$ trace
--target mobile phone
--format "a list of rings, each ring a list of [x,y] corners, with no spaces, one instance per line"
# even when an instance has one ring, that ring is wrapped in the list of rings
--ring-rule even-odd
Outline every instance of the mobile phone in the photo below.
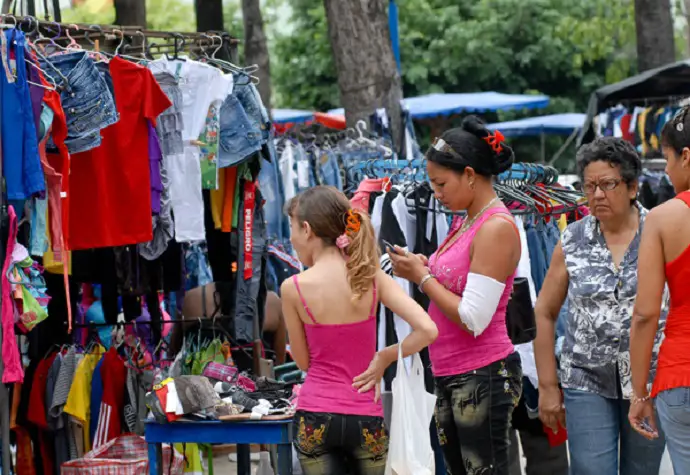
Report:
[[[399,254],[395,246],[387,241],[382,239],[383,240],[381,240],[386,248],[393,252],[397,254]]]
[[[657,431],[653,429],[646,419],[641,419],[638,424],[640,428],[649,433],[655,434],[658,432]]]

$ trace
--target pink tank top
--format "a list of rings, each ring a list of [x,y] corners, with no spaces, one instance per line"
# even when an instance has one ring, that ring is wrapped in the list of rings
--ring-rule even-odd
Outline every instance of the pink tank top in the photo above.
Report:
[[[305,310],[312,323],[304,325],[310,360],[306,379],[300,391],[297,409],[310,412],[323,412],[339,414],[384,417],[381,401],[374,403],[375,390],[360,394],[352,386],[355,377],[366,371],[376,352],[376,307],[377,303],[376,286],[374,281],[372,307],[368,318],[360,322],[322,325],[316,321],[301,292],[297,276],[292,277]]]
[[[438,377],[462,374],[481,368],[506,357],[514,351],[514,347],[508,336],[505,321],[506,309],[512,290],[515,273],[507,279],[504,292],[491,322],[484,332],[476,338],[448,319],[432,301],[429,307],[428,313],[436,324],[439,331],[438,338],[429,348],[433,374]],[[429,260],[429,267],[440,283],[457,295],[462,297],[470,267],[470,248],[475,235],[484,222],[496,214],[510,215],[504,208],[496,207],[488,210],[448,248],[439,253],[460,228],[462,219],[455,225],[437,252],[433,254]]]

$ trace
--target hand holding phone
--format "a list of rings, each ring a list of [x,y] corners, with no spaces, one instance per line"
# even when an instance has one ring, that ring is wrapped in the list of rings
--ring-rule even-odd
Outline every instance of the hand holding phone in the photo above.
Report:
[[[396,254],[402,255],[402,253],[398,251],[398,250],[394,245],[387,241],[382,239],[382,241],[389,253],[392,252]]]

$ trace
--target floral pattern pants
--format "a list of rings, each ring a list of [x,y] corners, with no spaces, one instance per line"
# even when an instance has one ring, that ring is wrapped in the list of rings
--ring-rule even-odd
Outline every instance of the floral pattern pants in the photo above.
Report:
[[[389,439],[382,417],[346,415],[298,411],[294,418],[294,431],[296,439],[294,443],[304,475],[384,475]]]
[[[451,475],[509,475],[510,428],[513,410],[519,402],[522,389],[522,372],[520,358],[516,352],[506,358],[476,370],[463,374],[436,378],[436,389],[437,401],[435,413],[439,441],[443,450],[447,473]]]

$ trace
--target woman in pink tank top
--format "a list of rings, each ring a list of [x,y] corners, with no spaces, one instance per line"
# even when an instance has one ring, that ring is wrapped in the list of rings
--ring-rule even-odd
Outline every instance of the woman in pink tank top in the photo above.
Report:
[[[404,356],[416,353],[434,341],[438,331],[427,313],[379,268],[378,251],[373,228],[367,215],[352,208],[346,197],[333,187],[317,186],[305,191],[290,201],[287,208],[291,226],[291,242],[301,261],[309,269],[281,285],[283,311],[288,329],[292,357],[307,376],[300,393],[295,421],[296,447],[304,475],[383,475],[388,447],[388,438],[383,419],[383,411],[379,397],[379,384],[385,369],[397,358],[398,344],[377,352],[376,308],[379,300],[409,323],[414,331],[401,343]]]
[[[467,217],[454,223],[446,240],[427,262],[425,257],[391,251],[395,274],[408,279],[430,298],[429,313],[439,329],[439,338],[429,347],[437,394],[436,420],[439,439],[449,473],[458,474],[484,473],[500,475],[509,473],[509,430],[513,411],[521,396],[522,374],[520,359],[508,337],[505,316],[520,255],[519,233],[510,213],[498,198],[493,188],[492,177],[508,169],[513,161],[513,152],[503,141],[501,133],[491,133],[478,118],[469,115],[459,128],[449,130],[436,139],[427,153],[427,172],[437,199],[453,211],[466,210]]]

